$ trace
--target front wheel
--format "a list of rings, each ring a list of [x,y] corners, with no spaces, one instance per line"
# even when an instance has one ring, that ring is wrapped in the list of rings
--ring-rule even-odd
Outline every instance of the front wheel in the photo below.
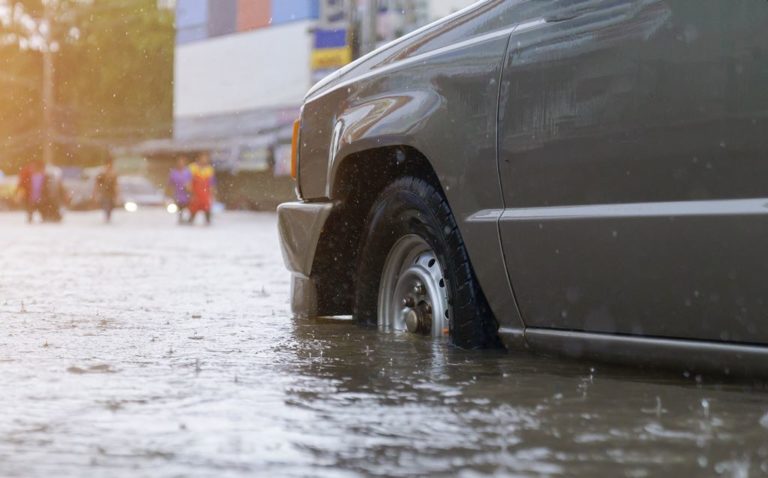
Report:
[[[361,248],[356,280],[355,317],[359,322],[378,326],[380,330],[410,333],[450,339],[456,345],[466,348],[498,347],[497,323],[477,282],[458,228],[447,202],[440,191],[427,182],[417,178],[408,177],[399,179],[384,190],[375,202],[368,217]]]

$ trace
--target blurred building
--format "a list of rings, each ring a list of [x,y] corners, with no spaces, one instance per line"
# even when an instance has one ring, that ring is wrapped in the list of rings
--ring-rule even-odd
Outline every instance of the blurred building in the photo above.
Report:
[[[224,200],[232,207],[270,207],[293,196],[293,184],[289,177],[291,127],[306,92],[316,81],[351,61],[355,57],[357,24],[371,0],[176,0],[176,43],[174,97],[174,135],[172,140],[149,141],[136,151],[151,158],[158,175],[165,172],[175,156],[184,153],[209,152],[220,175],[220,189]],[[474,2],[470,0],[378,0],[377,43],[386,42]]]
[[[377,46],[382,45],[414,30],[458,11],[476,2],[478,0],[377,0]],[[369,3],[368,0],[358,0],[358,17],[362,16]]]
[[[236,172],[266,172],[276,163],[275,176],[286,175],[283,158],[290,140],[290,126],[298,114],[298,107],[311,82],[309,69],[312,47],[310,35],[318,17],[318,1],[312,0],[179,0],[177,4],[177,41],[175,67],[174,139],[179,143],[210,148],[217,168]]]

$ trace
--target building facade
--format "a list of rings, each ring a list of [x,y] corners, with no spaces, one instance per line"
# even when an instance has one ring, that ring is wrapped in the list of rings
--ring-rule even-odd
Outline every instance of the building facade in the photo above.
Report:
[[[145,154],[170,161],[177,154],[206,152],[210,154],[219,173],[227,178],[222,191],[233,206],[272,205],[292,196],[292,183],[289,178],[291,126],[297,116],[304,95],[315,82],[352,60],[358,51],[355,45],[359,22],[371,0],[176,0],[176,42],[174,96],[174,135],[172,140],[150,142],[142,146]],[[377,0],[377,43],[381,44],[474,2],[474,0]]]
[[[313,48],[311,37],[319,16],[318,0],[178,0],[177,5],[177,35],[174,94],[174,142],[192,150],[210,150],[217,168],[233,172],[272,172],[279,177],[286,173],[281,156],[285,156],[290,137],[290,125],[297,116],[300,103],[311,83],[310,61]]]

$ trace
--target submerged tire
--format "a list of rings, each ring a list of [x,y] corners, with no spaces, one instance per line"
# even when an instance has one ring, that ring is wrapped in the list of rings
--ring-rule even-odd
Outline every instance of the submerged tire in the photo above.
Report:
[[[452,213],[443,194],[426,181],[411,177],[405,177],[395,181],[383,191],[372,206],[363,235],[356,276],[354,316],[361,324],[378,325],[380,329],[401,330],[435,336],[447,336],[456,345],[463,348],[495,348],[500,346],[497,323],[477,282],[464,244]]]

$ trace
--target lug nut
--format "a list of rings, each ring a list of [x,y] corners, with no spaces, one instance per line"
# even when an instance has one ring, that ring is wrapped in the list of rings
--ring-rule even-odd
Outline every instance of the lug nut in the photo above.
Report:
[[[423,285],[424,284],[418,283],[414,285],[413,292],[418,296],[424,295],[425,289]]]
[[[415,302],[413,298],[409,296],[403,298],[402,303],[403,307],[410,308],[416,307],[415,306]]]

